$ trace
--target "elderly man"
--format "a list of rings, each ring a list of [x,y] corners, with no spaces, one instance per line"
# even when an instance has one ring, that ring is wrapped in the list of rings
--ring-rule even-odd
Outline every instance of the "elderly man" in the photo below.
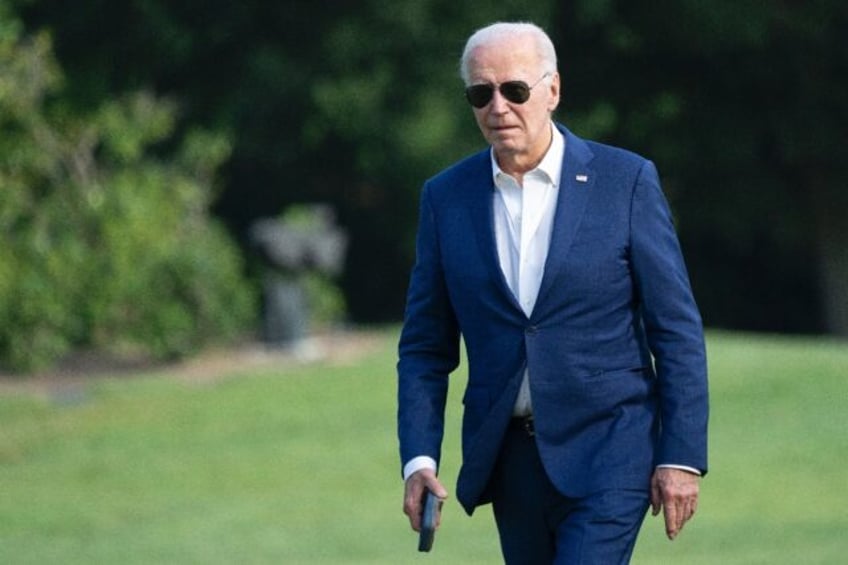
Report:
[[[399,348],[398,431],[405,484],[404,509],[414,530],[420,529],[421,500],[426,489],[445,499],[448,493],[437,477],[449,375],[459,364],[460,338],[465,342],[469,367],[462,428],[463,459],[456,496],[467,512],[491,501],[506,563],[627,563],[648,507],[664,512],[666,532],[672,540],[696,511],[700,476],[707,472],[707,377],[702,325],[668,207],[653,163],[633,153],[579,138],[551,119],[561,97],[555,50],[545,31],[529,23],[497,23],[475,32],[468,40],[460,62],[466,97],[489,148],[462,160],[427,181],[422,191],[416,251]]]

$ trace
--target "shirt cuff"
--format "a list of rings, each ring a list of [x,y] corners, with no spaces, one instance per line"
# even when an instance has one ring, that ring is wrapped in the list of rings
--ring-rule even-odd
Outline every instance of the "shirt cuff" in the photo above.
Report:
[[[701,471],[695,468],[683,465],[671,464],[659,464],[656,468],[671,468],[681,470],[700,476],[702,475]]]
[[[404,465],[403,472],[403,480],[406,481],[411,475],[420,470],[425,469],[430,469],[434,471],[438,468],[436,462],[432,457],[426,456],[418,456],[413,458]]]

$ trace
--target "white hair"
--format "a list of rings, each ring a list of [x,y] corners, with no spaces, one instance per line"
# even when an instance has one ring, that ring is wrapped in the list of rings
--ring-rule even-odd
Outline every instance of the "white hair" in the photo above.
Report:
[[[544,72],[554,74],[557,70],[557,57],[555,48],[550,38],[542,28],[530,22],[498,22],[479,29],[473,33],[467,41],[460,60],[460,75],[465,85],[470,85],[470,76],[469,65],[471,53],[479,46],[501,41],[505,39],[525,36],[529,36],[534,40],[538,56],[542,62]]]

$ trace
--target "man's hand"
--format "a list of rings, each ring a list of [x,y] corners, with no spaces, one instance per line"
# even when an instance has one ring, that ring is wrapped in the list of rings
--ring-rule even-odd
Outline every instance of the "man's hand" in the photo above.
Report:
[[[405,483],[405,487],[403,511],[408,516],[412,529],[416,531],[420,531],[421,520],[423,509],[423,501],[425,489],[428,489],[436,495],[439,499],[444,500],[448,495],[446,490],[439,481],[436,476],[435,472],[429,469],[421,469],[410,476]],[[440,521],[441,514],[440,511],[437,520],[437,526]]]
[[[699,491],[699,476],[681,469],[660,467],[655,470],[651,482],[651,497],[652,515],[656,516],[662,507],[664,513],[666,533],[669,539],[673,540],[679,533],[685,524],[694,514],[697,508]]]

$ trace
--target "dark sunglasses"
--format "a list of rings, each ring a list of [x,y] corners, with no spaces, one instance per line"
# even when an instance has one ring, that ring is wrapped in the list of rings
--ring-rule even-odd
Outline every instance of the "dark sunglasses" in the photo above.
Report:
[[[517,104],[523,104],[529,99],[532,89],[552,73],[547,72],[538,79],[532,86],[523,81],[509,81],[502,83],[497,87],[499,92],[507,101]],[[476,84],[466,87],[465,92],[466,98],[472,106],[479,109],[485,107],[493,99],[495,87],[491,84]]]

